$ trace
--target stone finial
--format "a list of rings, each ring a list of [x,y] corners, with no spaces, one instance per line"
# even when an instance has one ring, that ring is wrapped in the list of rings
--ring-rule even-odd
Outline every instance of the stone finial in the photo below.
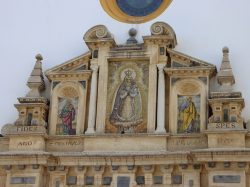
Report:
[[[228,47],[224,47],[222,50],[223,54],[223,58],[220,70],[217,77],[218,83],[223,86],[230,86],[234,84],[235,82],[235,80],[232,70],[229,58],[229,49]]]
[[[40,91],[44,90],[45,89],[45,85],[44,80],[42,68],[42,62],[43,58],[42,55],[38,54],[35,58],[36,58],[36,62],[31,74],[27,82],[27,85],[30,89],[29,94],[28,92],[27,97],[40,97]]]
[[[128,39],[126,43],[129,44],[135,44],[139,42],[136,40],[137,30],[135,28],[131,28],[129,31],[129,34],[130,38]]]

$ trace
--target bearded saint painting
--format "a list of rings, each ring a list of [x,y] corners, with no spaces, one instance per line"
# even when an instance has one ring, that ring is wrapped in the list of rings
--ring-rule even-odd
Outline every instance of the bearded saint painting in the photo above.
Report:
[[[121,74],[121,82],[116,92],[115,98],[111,115],[110,116],[110,120],[111,124],[118,126],[120,130],[121,129],[132,130],[131,126],[132,127],[135,126],[142,122],[142,110],[141,95],[138,87],[136,81],[136,74],[134,70],[130,69],[125,69]]]
[[[179,109],[178,126],[178,132],[183,133],[189,133],[198,132],[199,130],[199,124],[200,122],[199,117],[200,117],[195,104],[192,97],[190,96],[186,97],[184,97],[184,101],[179,105]],[[201,97],[198,96],[195,96],[193,97],[197,99],[196,100]],[[183,99],[182,95],[180,98],[179,96],[179,101],[181,98]]]
[[[74,122],[76,119],[76,109],[74,105],[71,100],[67,99],[68,100],[63,100],[58,104],[63,106],[59,110],[58,118],[60,119],[62,124],[61,125],[63,129],[63,132],[60,134],[67,135],[74,135],[76,134],[76,130],[77,129],[73,128]]]

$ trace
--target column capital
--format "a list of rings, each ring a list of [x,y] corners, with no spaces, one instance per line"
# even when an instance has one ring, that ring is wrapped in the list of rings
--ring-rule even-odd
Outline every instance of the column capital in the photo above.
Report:
[[[157,64],[158,71],[163,71],[164,67],[165,69],[166,63],[159,63],[161,64]]]
[[[91,64],[90,67],[91,70],[96,73],[96,71],[97,73],[99,69],[99,65],[97,64]]]

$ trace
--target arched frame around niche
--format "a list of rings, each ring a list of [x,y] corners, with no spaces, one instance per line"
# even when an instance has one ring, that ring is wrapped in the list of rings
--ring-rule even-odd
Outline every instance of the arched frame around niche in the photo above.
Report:
[[[170,106],[169,115],[170,119],[169,128],[171,134],[177,134],[177,130],[178,126],[177,122],[178,116],[178,95],[185,96],[191,96],[200,95],[200,132],[203,132],[206,128],[207,107],[207,92],[206,85],[201,81],[197,79],[193,78],[186,78],[178,81],[173,85],[172,86],[170,97]]]
[[[49,132],[50,135],[56,135],[56,129],[58,113],[58,109],[59,97],[62,97],[63,99],[62,93],[65,88],[69,88],[73,89],[77,93],[78,101],[77,122],[76,131],[76,135],[78,135],[83,134],[84,130],[86,114],[86,90],[79,82],[73,81],[63,81],[55,87],[52,91],[51,102],[52,100],[50,111],[51,111],[50,115]]]
[[[170,4],[171,4],[172,0],[163,0],[163,2],[159,8],[150,14],[142,17],[131,16],[123,12],[119,7],[116,0],[100,0],[100,2],[104,10],[112,17],[118,21],[126,23],[131,23],[135,24],[144,23],[153,19],[157,17],[165,11]]]

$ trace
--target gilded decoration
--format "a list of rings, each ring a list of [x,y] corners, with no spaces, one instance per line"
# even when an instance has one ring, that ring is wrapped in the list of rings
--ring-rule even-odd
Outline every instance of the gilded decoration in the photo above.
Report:
[[[141,132],[145,132],[146,128],[147,110],[148,84],[149,65],[145,62],[141,62],[137,63],[133,62],[109,62],[109,82],[108,87],[109,93],[108,98],[107,123],[106,131],[114,133],[126,133]]]

